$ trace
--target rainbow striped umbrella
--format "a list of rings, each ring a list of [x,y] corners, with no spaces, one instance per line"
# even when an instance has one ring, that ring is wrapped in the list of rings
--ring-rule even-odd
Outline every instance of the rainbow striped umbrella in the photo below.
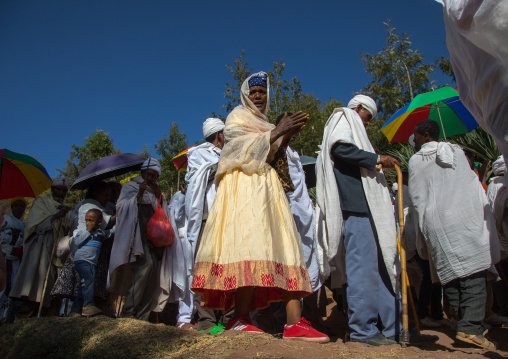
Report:
[[[179,172],[180,171],[186,171],[187,169],[187,160],[188,162],[187,156],[187,152],[192,148],[197,146],[194,145],[182,151],[171,159],[171,160]]]
[[[471,131],[479,125],[469,111],[468,111],[459,98],[459,94],[457,89],[449,87],[444,87],[439,89],[418,95],[409,104],[398,111],[390,118],[380,130],[388,139],[391,143],[400,142],[408,142],[409,137],[413,134],[416,124],[425,120],[434,120],[440,125],[440,138],[444,138],[455,135],[467,133]]]
[[[45,168],[36,160],[30,156],[10,151],[6,149],[0,149],[0,199],[19,197],[35,197],[45,190],[51,187],[52,181]]]

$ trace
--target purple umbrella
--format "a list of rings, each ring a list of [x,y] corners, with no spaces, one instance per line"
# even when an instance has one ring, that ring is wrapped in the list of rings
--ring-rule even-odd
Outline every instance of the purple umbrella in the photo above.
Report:
[[[71,187],[71,189],[85,189],[95,182],[134,171],[140,170],[142,163],[147,159],[144,157],[136,154],[126,153],[122,153],[101,158],[90,163],[83,169]]]

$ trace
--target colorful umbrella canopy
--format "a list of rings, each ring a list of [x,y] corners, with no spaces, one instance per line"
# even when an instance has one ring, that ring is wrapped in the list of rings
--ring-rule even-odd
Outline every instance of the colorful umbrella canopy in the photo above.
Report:
[[[10,151],[6,149],[0,149],[0,199],[19,197],[35,197],[45,190],[51,187],[52,180],[44,167],[36,160],[30,156]]]
[[[433,91],[417,95],[409,104],[398,111],[390,118],[380,130],[388,139],[391,143],[400,142],[408,142],[409,137],[413,134],[416,124],[425,120],[434,120],[440,125],[440,138],[444,138],[460,134],[468,133],[478,126],[478,124],[472,115],[465,107],[459,98],[458,90],[450,87],[444,87]]]
[[[182,151],[174,157],[171,160],[179,172],[180,171],[186,171],[187,169],[187,160],[188,162],[187,156],[187,152],[192,148],[197,146],[194,145]]]
[[[71,189],[85,189],[95,182],[123,174],[133,171],[140,170],[141,166],[146,159],[145,157],[136,154],[128,153],[122,153],[101,158],[90,163],[83,169],[71,187]]]

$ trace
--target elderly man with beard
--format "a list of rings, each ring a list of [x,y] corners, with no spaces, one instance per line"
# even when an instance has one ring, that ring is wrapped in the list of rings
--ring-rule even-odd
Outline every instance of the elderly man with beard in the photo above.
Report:
[[[49,268],[44,301],[45,306],[49,306],[49,294],[57,276],[57,268],[50,262],[54,243],[67,233],[74,220],[73,214],[63,203],[68,190],[68,182],[62,178],[57,178],[52,181],[51,194],[47,196],[40,196],[35,199],[30,210],[25,227],[23,257],[10,294],[10,298],[25,299],[33,303],[39,303],[42,299],[45,278]]]
[[[179,271],[173,258],[183,258],[178,237],[172,245],[157,247],[150,242],[147,237],[147,226],[152,216],[159,205],[158,199],[160,198],[160,204],[173,228],[177,228],[173,218],[171,218],[166,199],[162,193],[157,181],[161,172],[161,165],[155,158],[148,158],[141,167],[141,175],[134,178],[123,186],[117,204],[117,220],[115,238],[112,249],[109,268],[110,292],[124,295],[126,287],[126,299],[121,316],[148,321],[151,311],[161,312],[168,300],[177,300],[182,295],[176,290],[184,291],[186,286],[184,276],[178,276]]]

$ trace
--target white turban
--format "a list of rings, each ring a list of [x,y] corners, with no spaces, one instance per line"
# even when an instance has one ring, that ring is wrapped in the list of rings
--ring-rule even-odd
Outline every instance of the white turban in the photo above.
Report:
[[[224,122],[218,118],[208,118],[203,124],[203,135],[205,139],[214,134],[218,132],[223,130],[225,126]]]
[[[498,157],[498,158],[492,165],[492,167],[493,171],[496,176],[503,172],[506,172],[506,167],[504,159],[504,158],[502,155]]]
[[[376,117],[377,113],[377,107],[375,102],[371,97],[364,95],[359,94],[361,95],[357,95],[348,103],[347,107],[351,109],[354,109],[360,104],[367,110],[371,113],[373,119]]]
[[[161,172],[161,166],[159,162],[155,159],[156,158],[150,157],[142,164],[141,169],[142,170],[148,170],[148,169],[156,171],[160,176]]]
[[[398,192],[398,185],[397,183],[393,183],[392,187],[392,191],[394,194],[397,190]]]
[[[52,179],[52,187],[57,186],[61,186],[68,187],[68,182],[65,178],[57,177]]]

